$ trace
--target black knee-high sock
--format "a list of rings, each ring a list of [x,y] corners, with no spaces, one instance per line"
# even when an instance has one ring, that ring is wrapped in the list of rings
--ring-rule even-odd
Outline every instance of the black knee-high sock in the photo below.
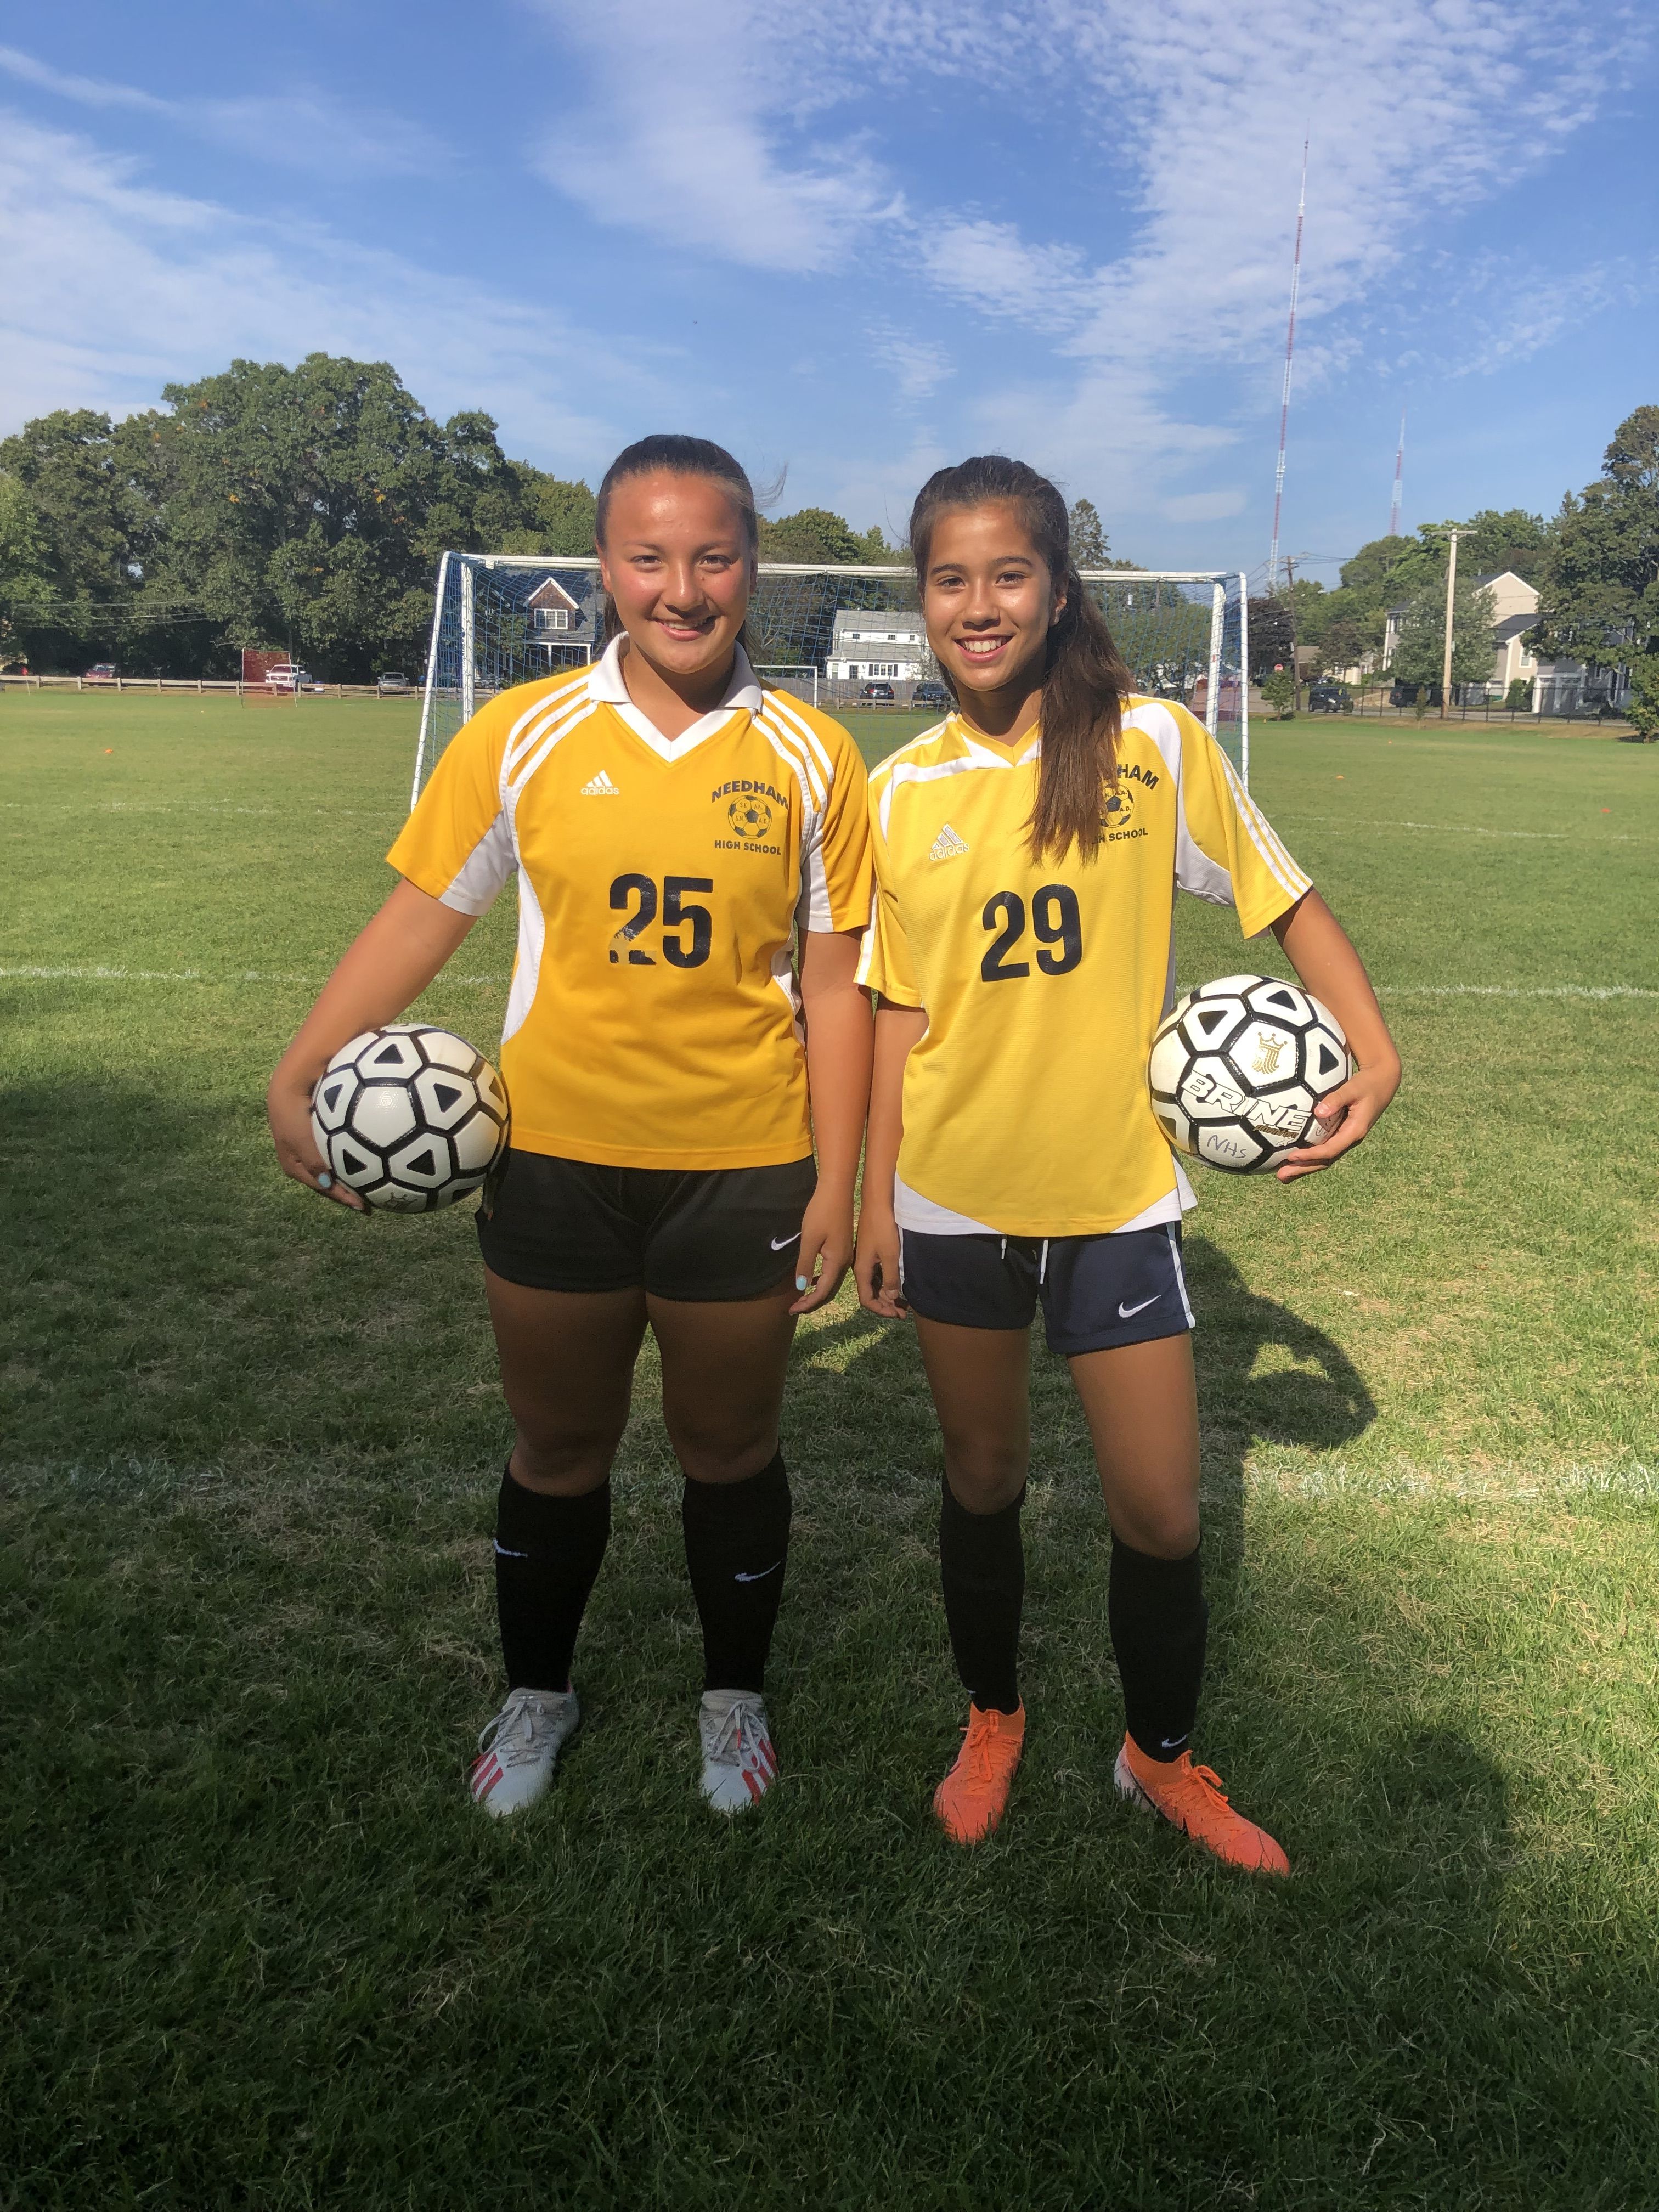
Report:
[[[987,1515],[971,1514],[957,1499],[945,1481],[943,1489],[939,1524],[940,1573],[948,1629],[959,1676],[978,1709],[1012,1714],[1018,1710],[1018,1656],[1025,1575],[1019,1520],[1026,1489],[1007,1507]]]
[[[579,1497],[556,1497],[532,1491],[516,1481],[508,1470],[501,1486],[495,1547],[497,1607],[508,1687],[562,1692],[568,1686],[572,1656],[580,1624],[609,1539],[611,1509],[610,1482]]]
[[[681,1510],[687,1565],[702,1629],[705,1659],[704,1689],[739,1688],[761,1692],[783,1584],[792,1514],[791,1493],[781,1450],[762,1471],[739,1482],[722,1485],[685,1480]]]
[[[1109,1591],[1109,1620],[1111,1640],[1123,1690],[1127,1732],[1139,1749],[1154,1761],[1172,1762],[1186,1749],[1194,1727],[1204,1667],[1208,1610],[1204,1596],[1200,1549],[1180,1559],[1158,1559],[1134,1550],[1113,1535]]]

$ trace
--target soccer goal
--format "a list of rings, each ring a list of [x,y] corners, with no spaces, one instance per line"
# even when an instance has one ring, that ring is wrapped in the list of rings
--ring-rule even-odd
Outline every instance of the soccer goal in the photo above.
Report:
[[[410,805],[451,738],[480,706],[500,691],[594,659],[603,648],[603,596],[595,558],[447,552],[441,557]],[[943,696],[919,612],[915,574],[908,565],[823,565],[763,562],[747,623],[750,657],[763,678],[833,713],[937,707]],[[1242,573],[1103,569],[1082,571],[1142,692],[1180,701],[1203,720],[1249,783],[1247,592]]]

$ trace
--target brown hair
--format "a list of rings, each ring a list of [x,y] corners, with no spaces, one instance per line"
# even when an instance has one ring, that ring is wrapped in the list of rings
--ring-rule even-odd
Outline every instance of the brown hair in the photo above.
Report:
[[[1028,827],[1032,857],[1063,859],[1074,842],[1085,862],[1096,857],[1101,837],[1103,785],[1115,785],[1123,700],[1132,688],[1132,675],[1071,558],[1069,517],[1056,486],[1024,463],[994,455],[975,457],[932,476],[919,492],[910,518],[909,541],[923,597],[933,536],[943,513],[994,503],[1012,505],[1066,605],[1047,637],[1040,716],[1042,746],[1037,793]]]
[[[750,556],[757,552],[759,534],[754,489],[743,467],[727,450],[710,441],[680,434],[653,434],[634,442],[617,455],[605,472],[597,495],[595,514],[595,545],[603,546],[611,498],[617,485],[630,478],[657,471],[708,478],[723,487],[738,507]],[[603,641],[607,646],[623,628],[610,594],[605,594]],[[746,625],[738,642],[746,643]]]

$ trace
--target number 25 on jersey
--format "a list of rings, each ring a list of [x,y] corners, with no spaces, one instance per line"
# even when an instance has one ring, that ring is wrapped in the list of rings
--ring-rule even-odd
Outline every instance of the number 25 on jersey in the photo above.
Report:
[[[662,957],[671,965],[682,969],[696,968],[708,961],[712,939],[712,918],[708,907],[686,902],[688,894],[710,894],[714,888],[712,878],[668,875],[663,880],[660,901]],[[657,921],[659,904],[658,887],[653,878],[637,872],[617,876],[610,889],[610,907],[627,916],[610,939],[609,961],[637,966],[657,965],[655,955],[642,949],[636,941]],[[678,933],[689,927],[690,939]]]

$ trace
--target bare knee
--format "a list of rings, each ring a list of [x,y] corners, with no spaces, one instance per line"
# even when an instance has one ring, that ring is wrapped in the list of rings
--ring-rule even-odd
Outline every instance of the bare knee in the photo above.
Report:
[[[574,1431],[520,1419],[510,1467],[514,1480],[530,1490],[556,1496],[579,1496],[599,1487],[606,1480],[621,1439],[622,1426]]]
[[[1165,1503],[1152,1501],[1113,1504],[1109,1517],[1115,1535],[1133,1549],[1158,1559],[1180,1559],[1188,1558],[1200,1543],[1200,1523],[1196,1501],[1180,1500]]]
[[[693,1481],[717,1484],[741,1481],[765,1468],[779,1449],[775,1421],[729,1425],[700,1421],[682,1413],[670,1417],[665,1411],[665,1425],[675,1456],[684,1474]]]
[[[1029,1445],[998,1442],[982,1437],[947,1437],[945,1442],[945,1473],[950,1489],[959,1504],[969,1513],[986,1515],[1003,1510],[1018,1498],[1026,1481],[1029,1467]]]

